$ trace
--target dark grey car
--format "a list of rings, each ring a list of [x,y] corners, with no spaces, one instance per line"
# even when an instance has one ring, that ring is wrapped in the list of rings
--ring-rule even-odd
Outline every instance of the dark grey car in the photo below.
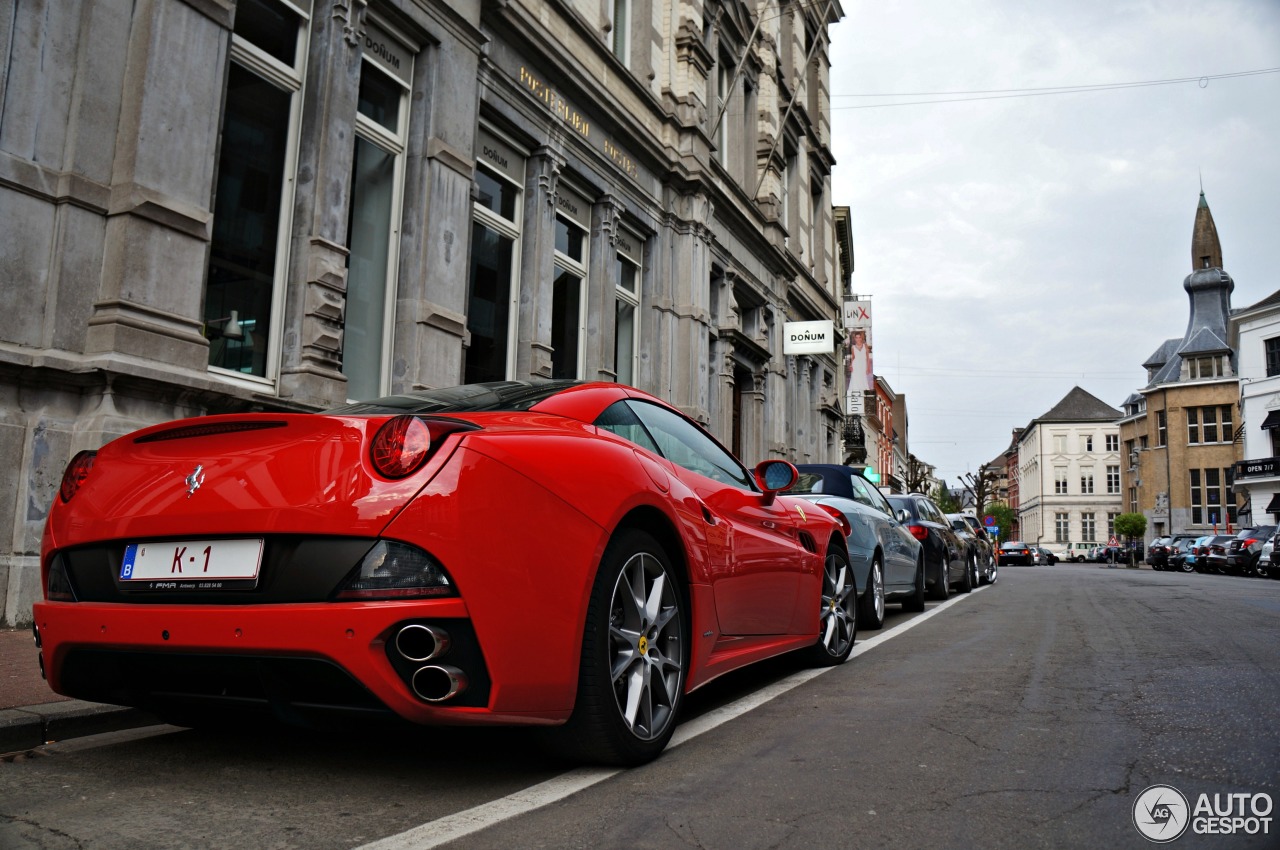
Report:
[[[914,537],[922,542],[926,572],[926,582],[930,589],[931,598],[941,600],[948,598],[953,584],[963,593],[969,593],[978,583],[976,564],[967,559],[967,547],[954,531],[949,520],[929,497],[921,493],[887,497],[895,509],[905,510],[908,515],[908,529]]]

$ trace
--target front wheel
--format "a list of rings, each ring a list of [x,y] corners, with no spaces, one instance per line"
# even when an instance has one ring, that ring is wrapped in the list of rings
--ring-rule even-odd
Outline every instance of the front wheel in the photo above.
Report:
[[[960,593],[970,593],[978,582],[977,575],[977,560],[976,555],[971,555],[966,565],[965,576],[959,588]]]
[[[630,529],[619,533],[609,544],[595,580],[585,622],[577,695],[572,715],[565,725],[546,731],[557,754],[597,763],[626,766],[645,763],[660,754],[672,736],[683,697],[687,662],[685,599],[681,582],[662,547],[645,531]]]
[[[825,561],[820,611],[818,640],[808,651],[808,659],[814,666],[833,666],[844,662],[848,657],[854,644],[856,633],[858,601],[851,567],[845,553],[837,549],[829,550]]]

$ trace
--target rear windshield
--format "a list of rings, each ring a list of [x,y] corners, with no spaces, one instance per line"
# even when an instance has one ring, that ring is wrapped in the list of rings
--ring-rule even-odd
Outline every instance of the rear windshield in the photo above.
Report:
[[[582,382],[569,380],[479,383],[396,395],[362,402],[356,402],[324,411],[328,414],[355,415],[453,413],[500,411],[524,411],[563,390]]]

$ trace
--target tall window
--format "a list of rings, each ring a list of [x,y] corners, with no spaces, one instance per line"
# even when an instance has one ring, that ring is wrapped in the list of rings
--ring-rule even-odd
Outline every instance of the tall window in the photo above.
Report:
[[[475,177],[477,193],[473,209],[471,260],[467,322],[470,342],[465,361],[465,382],[506,380],[513,365],[513,339],[516,315],[514,304],[517,294],[514,277],[520,231],[519,202],[523,161],[511,149],[482,131],[477,144],[479,165]]]
[[[1120,476],[1120,465],[1108,465],[1106,468],[1106,492],[1109,494],[1119,494],[1121,491]]]
[[[1280,375],[1280,337],[1274,337],[1264,341],[1266,368],[1266,376],[1272,376]]]
[[[1094,494],[1094,474],[1092,466],[1081,469],[1081,494]]]
[[[1060,512],[1055,514],[1055,542],[1060,543],[1064,543],[1069,542],[1069,514]]]
[[[1115,536],[1115,522],[1119,512],[1108,512],[1107,517],[1107,534],[1108,538]]]
[[[1189,476],[1191,519],[1193,525],[1200,525],[1204,523],[1204,496],[1201,469],[1189,469]]]
[[[295,168],[307,26],[304,13],[281,0],[244,0],[237,4],[224,109],[209,265],[205,294],[205,332],[210,341],[209,367],[247,376],[272,379],[279,346],[276,331],[287,263],[293,183],[289,178]]]
[[[1058,495],[1068,494],[1068,471],[1066,467],[1054,467],[1054,493]]]
[[[1115,452],[1119,450],[1119,436],[1116,434],[1109,434],[1105,436],[1105,450],[1108,452]]]
[[[551,340],[552,350],[552,377],[572,379],[581,376],[581,343],[585,330],[585,299],[587,226],[590,214],[590,206],[585,199],[562,186],[557,191],[557,213],[555,227],[554,279],[553,284]]]
[[[1086,435],[1084,438],[1084,452],[1093,452],[1093,435]]]
[[[1061,434],[1053,436],[1053,449],[1056,454],[1066,454],[1066,436]]]
[[[612,0],[611,31],[611,49],[615,56],[626,65],[630,65],[630,0]]]
[[[716,92],[715,111],[711,118],[712,122],[719,122],[715,127],[713,142],[715,146],[714,158],[727,168],[729,162],[728,153],[728,129],[730,118],[728,105],[730,100],[733,68],[733,64],[726,54],[720,53],[716,69]]]
[[[1222,515],[1222,509],[1223,499],[1221,487],[1221,471],[1215,468],[1203,469],[1204,476],[1205,504],[1209,514],[1209,522],[1214,523],[1224,523],[1225,519]]]
[[[1094,512],[1086,512],[1081,514],[1082,530],[1082,541],[1087,543],[1096,542],[1096,521]]]
[[[617,283],[615,291],[615,353],[614,370],[619,383],[635,385],[635,367],[638,354],[640,288],[641,274],[640,241],[624,230],[619,236],[617,258]]]
[[[1157,412],[1157,423],[1156,446],[1161,447],[1167,445],[1167,411],[1161,410]]]
[[[344,324],[342,370],[348,381],[347,397],[366,400],[386,393],[399,238],[398,223],[402,197],[405,120],[408,92],[406,81],[411,78],[411,54],[406,51],[401,65],[404,76],[399,79],[381,69],[376,60],[366,55],[362,68],[359,92],[348,241],[349,261]],[[385,43],[389,38],[369,24],[366,34]]]

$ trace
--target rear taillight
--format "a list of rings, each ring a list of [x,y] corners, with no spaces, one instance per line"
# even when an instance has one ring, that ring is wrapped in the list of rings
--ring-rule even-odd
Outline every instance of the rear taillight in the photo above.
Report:
[[[383,476],[394,479],[406,477],[420,468],[428,456],[431,445],[430,433],[423,421],[411,415],[400,415],[386,422],[376,433],[371,448],[371,458],[375,469]]]
[[[478,427],[465,421],[445,419],[430,419],[406,414],[394,417],[382,425],[375,435],[370,447],[370,457],[375,470],[386,478],[395,479],[407,477],[421,468],[446,436],[451,433],[464,430],[473,430]]]
[[[847,537],[852,533],[852,527],[849,521],[842,511],[835,507],[827,504],[820,504],[819,507],[834,518],[840,526],[842,533]]]
[[[913,524],[908,526],[908,529],[914,538],[918,540],[923,541],[928,538],[928,529],[921,525]]]
[[[66,468],[60,487],[60,497],[64,503],[69,502],[79,489],[92,470],[96,456],[96,451],[84,450],[76,454]]]

